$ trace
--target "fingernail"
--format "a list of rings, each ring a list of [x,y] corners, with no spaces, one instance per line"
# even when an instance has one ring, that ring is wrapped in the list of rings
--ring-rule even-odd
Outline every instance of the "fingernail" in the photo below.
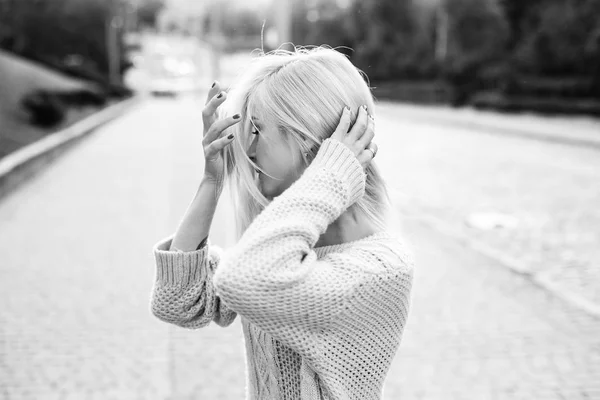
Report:
[[[233,117],[233,119],[237,119],[236,120],[240,118],[240,114],[235,114]]]
[[[216,81],[214,82],[213,83],[211,87],[212,88],[214,88],[215,84],[216,86]]]
[[[233,139],[234,135],[232,134],[231,133],[228,137],[228,139]]]
[[[218,98],[222,98],[223,94],[223,92],[222,92],[216,97]]]

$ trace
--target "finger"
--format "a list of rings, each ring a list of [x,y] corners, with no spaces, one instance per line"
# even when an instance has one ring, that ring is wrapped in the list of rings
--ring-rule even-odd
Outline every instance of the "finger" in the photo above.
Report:
[[[375,135],[375,131],[374,128],[375,124],[374,120],[370,115],[368,118],[368,122],[366,130],[362,137],[358,140],[357,144],[362,148],[366,148],[371,142]]]
[[[220,84],[218,81],[214,81],[210,89],[209,89],[205,103],[205,105],[208,104],[211,99],[220,92]]]
[[[358,114],[355,122],[352,128],[348,134],[349,137],[355,139],[353,140],[358,140],[364,133],[367,127],[368,121],[368,114],[366,109],[366,105],[359,107]]]
[[[210,160],[216,156],[226,147],[234,141],[235,135],[231,134],[223,137],[214,141],[207,147],[206,152],[206,158]]]
[[[378,146],[375,142],[371,142],[369,145],[369,146],[373,152],[374,152],[373,157],[376,157],[378,150]]]
[[[369,150],[365,150],[360,153],[357,157],[358,161],[364,169],[370,163],[373,158],[372,154]]]
[[[363,167],[366,167],[374,158],[374,152],[368,149],[363,149],[357,156],[357,158],[360,163]],[[377,152],[375,143],[370,143],[372,144],[370,145],[375,147],[374,151]]]
[[[206,134],[214,122],[216,118],[215,113],[217,109],[225,100],[227,96],[226,92],[220,91],[217,95],[213,96],[207,103],[205,107],[202,112],[203,123],[204,129],[204,133]]]
[[[228,128],[240,122],[241,121],[240,114],[236,114],[231,117],[222,119],[214,122],[205,135],[203,140],[203,144],[209,144],[220,137],[222,132]]]
[[[351,121],[351,113],[349,107],[344,107],[341,118],[339,123],[337,127],[332,136],[333,139],[341,140],[347,133],[350,127]]]

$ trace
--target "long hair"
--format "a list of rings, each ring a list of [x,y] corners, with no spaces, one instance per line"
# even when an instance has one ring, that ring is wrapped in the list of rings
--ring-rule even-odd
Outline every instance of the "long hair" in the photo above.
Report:
[[[340,121],[343,108],[348,105],[353,111],[365,103],[370,114],[375,115],[374,99],[361,71],[356,68],[344,54],[327,47],[297,47],[293,51],[277,50],[261,54],[252,60],[229,90],[226,102],[221,106],[220,117],[241,113],[241,122],[229,128],[225,134],[234,133],[236,138],[226,149],[224,153],[227,177],[236,215],[238,240],[254,218],[268,205],[269,200],[262,195],[257,184],[257,172],[260,168],[248,158],[247,152],[252,142],[251,133],[253,126],[250,116],[274,123],[289,144],[300,150],[298,157],[304,157],[304,165],[309,165],[324,140],[332,135]],[[365,215],[381,229],[385,229],[390,203],[385,183],[373,160],[366,169],[366,193],[350,208]],[[354,112],[351,123],[357,119]]]

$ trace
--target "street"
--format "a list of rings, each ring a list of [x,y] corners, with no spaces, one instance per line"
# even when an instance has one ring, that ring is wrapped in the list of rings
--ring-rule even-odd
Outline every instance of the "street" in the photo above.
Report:
[[[600,399],[600,320],[528,279],[538,273],[551,277],[563,291],[577,293],[590,301],[597,301],[598,238],[600,189],[597,184],[600,161],[597,150],[519,138],[485,134],[429,122],[403,119],[401,106],[381,104],[377,118],[378,163],[388,180],[397,218],[393,223],[414,249],[416,264],[411,312],[405,333],[386,383],[385,399]],[[245,378],[242,335],[239,320],[227,329],[212,326],[194,332],[168,325],[151,316],[149,302],[154,276],[153,245],[175,229],[196,190],[202,173],[202,97],[191,94],[174,99],[147,99],[127,115],[102,127],[0,203],[0,241],[3,251],[0,320],[0,399],[243,399]],[[482,230],[464,224],[470,213],[493,210],[515,216],[520,223],[514,228]],[[233,244],[233,218],[224,192],[211,232],[211,241],[224,247]],[[528,274],[516,274],[498,260],[475,250],[462,239],[475,238],[529,268]]]

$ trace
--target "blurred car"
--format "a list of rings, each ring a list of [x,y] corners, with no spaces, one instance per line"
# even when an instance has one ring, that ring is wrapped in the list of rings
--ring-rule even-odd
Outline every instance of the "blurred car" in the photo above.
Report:
[[[157,96],[176,96],[182,93],[197,90],[199,86],[198,70],[191,58],[184,56],[177,56],[171,55],[157,54],[149,58],[150,86],[150,93]]]

